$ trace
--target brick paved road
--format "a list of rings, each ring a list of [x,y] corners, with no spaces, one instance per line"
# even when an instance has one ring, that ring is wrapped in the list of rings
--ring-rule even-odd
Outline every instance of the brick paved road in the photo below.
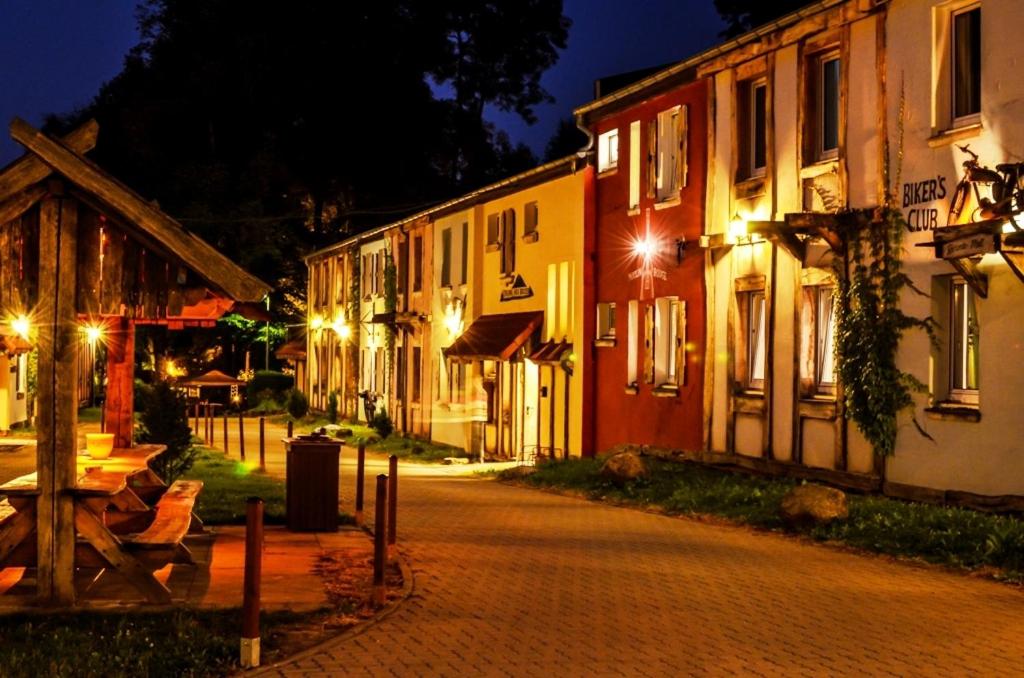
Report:
[[[1024,673],[1024,594],[1008,586],[841,552],[775,536],[614,508],[420,467],[405,473],[400,490],[400,540],[416,574],[416,593],[388,618],[361,635],[325,646],[316,654],[280,668],[285,675],[619,675],[983,675],[1004,676]]]

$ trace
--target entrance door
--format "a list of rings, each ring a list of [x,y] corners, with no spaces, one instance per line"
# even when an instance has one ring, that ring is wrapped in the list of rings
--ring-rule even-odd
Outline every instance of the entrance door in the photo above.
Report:
[[[528,361],[524,363],[522,397],[524,405],[521,409],[523,426],[522,449],[527,460],[535,455],[539,445],[539,419],[540,415],[539,402],[539,396],[540,380],[539,375],[540,367],[535,363]]]

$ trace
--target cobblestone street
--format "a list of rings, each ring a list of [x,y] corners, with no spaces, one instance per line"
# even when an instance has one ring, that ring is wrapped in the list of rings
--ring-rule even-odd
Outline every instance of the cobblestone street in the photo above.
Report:
[[[399,492],[399,542],[415,573],[415,594],[384,620],[360,635],[332,642],[277,669],[284,675],[588,675],[1020,675],[1024,669],[1024,598],[1019,590],[997,583],[835,550],[773,535],[626,510],[468,477],[453,468],[405,465]],[[345,465],[342,488],[351,484],[351,469]],[[376,461],[367,474],[382,472]]]

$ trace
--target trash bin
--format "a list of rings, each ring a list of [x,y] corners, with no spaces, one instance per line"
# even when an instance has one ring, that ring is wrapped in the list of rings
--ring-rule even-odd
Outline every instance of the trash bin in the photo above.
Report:
[[[339,461],[342,442],[321,434],[315,433],[284,439],[286,450],[286,520],[288,529],[294,531],[338,531],[339,481]]]

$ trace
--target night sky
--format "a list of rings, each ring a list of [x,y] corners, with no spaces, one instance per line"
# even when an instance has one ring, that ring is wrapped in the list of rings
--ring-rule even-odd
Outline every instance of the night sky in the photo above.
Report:
[[[0,166],[21,154],[20,146],[10,139],[6,124],[17,115],[38,126],[48,112],[68,112],[89,102],[102,83],[119,73],[124,55],[138,40],[134,16],[135,0],[0,0],[0,158]],[[594,78],[677,61],[717,43],[722,24],[709,0],[565,0],[565,12],[573,21],[568,46],[557,64],[544,75],[543,83],[557,102],[537,108],[539,121],[531,128],[514,115],[492,112],[490,118],[516,141],[524,141],[540,155],[560,118],[568,116],[573,108],[592,99]]]

